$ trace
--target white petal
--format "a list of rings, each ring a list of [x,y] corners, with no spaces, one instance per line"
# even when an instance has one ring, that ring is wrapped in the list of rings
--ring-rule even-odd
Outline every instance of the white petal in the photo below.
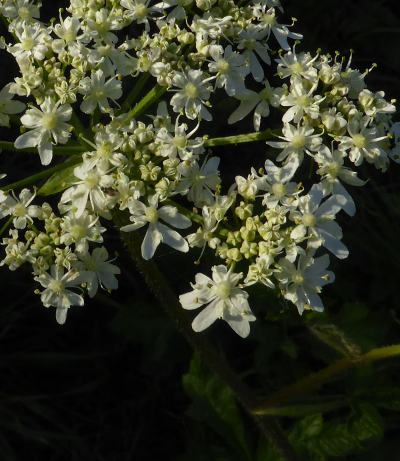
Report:
[[[221,301],[218,299],[213,300],[208,306],[199,313],[192,323],[192,327],[195,332],[201,332],[207,328],[219,318],[221,317],[221,310],[218,305]]]
[[[162,239],[164,243],[177,250],[183,252],[189,252],[189,246],[186,240],[177,232],[158,222],[158,228],[162,235]]]
[[[152,258],[157,248],[162,240],[162,236],[158,229],[154,225],[149,225],[144,239],[141,246],[142,256],[146,261]]]

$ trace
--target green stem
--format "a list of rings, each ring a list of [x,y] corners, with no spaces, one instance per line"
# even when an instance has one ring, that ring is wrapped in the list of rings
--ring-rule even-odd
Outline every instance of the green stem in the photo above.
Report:
[[[74,144],[75,145],[59,146],[53,146],[53,153],[56,155],[73,155],[78,153],[82,153],[86,151],[82,145],[78,145]],[[0,151],[6,151],[25,152],[34,153],[38,154],[38,151],[36,147],[20,149],[15,148],[14,143],[5,141],[0,141]]]
[[[85,130],[79,118],[73,110],[71,118],[69,122],[73,126],[75,135],[79,143],[83,145],[84,146],[86,146],[86,144],[81,138],[81,137],[86,135]]]
[[[168,88],[157,84],[137,103],[133,109],[128,112],[127,116],[129,119],[133,118],[137,119],[141,115],[145,112],[144,111],[160,98],[165,92]]]
[[[205,147],[209,147],[235,144],[251,142],[260,141],[270,139],[274,139],[274,137],[280,133],[280,130],[267,129],[267,130],[260,132],[253,132],[251,133],[232,136],[207,139],[206,138],[204,143]]]
[[[75,155],[66,161],[60,164],[42,171],[18,181],[2,187],[1,186],[0,190],[7,191],[13,189],[17,189],[37,182],[50,176],[54,173],[62,170],[79,163],[82,161],[81,155]]]
[[[129,93],[121,107],[121,108],[118,112],[119,114],[127,112],[131,107],[133,103],[139,96],[150,76],[150,74],[148,73],[142,73],[138,79],[136,81],[133,87]]]
[[[225,358],[220,354],[209,340],[206,335],[198,334],[193,331],[187,314],[182,308],[177,297],[162,273],[154,262],[143,260],[141,253],[141,238],[138,232],[122,232],[122,238],[126,245],[131,256],[148,287],[160,304],[174,321],[178,329],[184,336],[189,343],[201,356],[205,364],[219,375],[222,380],[232,389],[236,397],[256,423],[262,432],[274,445],[280,453],[285,461],[296,460],[297,456],[275,420],[270,418],[266,419],[251,413],[251,408],[254,408],[254,393],[247,387],[230,367]],[[125,225],[128,220],[126,215],[114,209],[113,214],[113,221],[119,227]]]
[[[0,238],[3,235],[13,222],[14,216],[11,216],[1,228],[0,231]]]
[[[282,389],[260,403],[253,411],[256,414],[264,414],[268,412],[268,408],[278,406],[294,398],[307,393],[321,386],[331,378],[359,364],[367,363],[400,355],[400,344],[374,349],[362,355],[356,359],[345,358],[324,368],[319,371],[308,376],[287,387]]]

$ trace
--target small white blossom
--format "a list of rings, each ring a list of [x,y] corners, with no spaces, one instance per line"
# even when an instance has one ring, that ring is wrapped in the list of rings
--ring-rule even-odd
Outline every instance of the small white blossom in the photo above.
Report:
[[[250,327],[249,322],[256,320],[252,313],[247,300],[248,296],[247,292],[236,287],[243,274],[236,274],[222,265],[212,267],[212,279],[203,274],[199,273],[195,277],[196,282],[192,285],[193,291],[180,295],[179,299],[183,308],[189,310],[196,309],[206,304],[208,305],[197,316],[192,323],[192,327],[194,331],[199,332],[209,327],[216,319],[224,319],[238,335],[244,338],[248,336],[250,331]]]

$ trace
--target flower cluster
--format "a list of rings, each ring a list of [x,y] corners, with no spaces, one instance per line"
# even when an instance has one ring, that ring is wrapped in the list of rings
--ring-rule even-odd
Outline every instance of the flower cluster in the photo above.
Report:
[[[193,247],[213,252],[219,263],[211,268],[212,279],[199,272],[191,291],[179,297],[184,310],[205,307],[192,322],[194,331],[202,331],[218,319],[223,319],[242,337],[248,336],[253,315],[245,288],[257,283],[274,290],[297,307],[300,314],[306,309],[322,311],[321,288],[335,279],[329,268],[329,252],[341,260],[349,256],[336,215],[342,211],[352,217],[356,206],[348,189],[367,182],[357,176],[357,169],[364,161],[385,172],[391,159],[399,161],[399,127],[391,121],[395,108],[382,92],[372,93],[364,84],[367,73],[351,68],[351,59],[298,51],[289,42],[303,38],[278,19],[284,10],[278,0],[233,1],[229,0],[97,0],[71,0],[69,7],[47,26],[40,19],[40,7],[29,0],[0,1],[0,12],[6,19],[15,43],[4,43],[4,49],[16,59],[21,74],[0,92],[0,125],[9,125],[9,115],[25,112],[19,119],[24,131],[14,142],[14,149],[36,149],[41,165],[57,164],[59,182],[51,178],[42,189],[2,192],[0,196],[0,217],[9,217],[9,236],[2,239],[6,255],[1,263],[13,270],[29,262],[44,306],[55,306],[57,322],[64,323],[69,306],[83,306],[85,293],[92,298],[100,288],[116,290],[118,267],[110,262],[105,240],[107,223],[117,212],[130,216],[120,230],[142,235],[142,258],[152,259],[161,243],[186,254]],[[258,171],[250,167],[247,176],[237,176],[234,184],[223,193],[218,158],[211,150],[219,144],[206,136],[208,122],[214,119],[213,105],[221,91],[237,102],[237,108],[226,118],[231,125],[252,115],[255,133],[240,141],[266,140],[266,165]],[[62,192],[55,210],[48,203],[32,204],[38,195]],[[272,113],[282,121],[277,130],[260,131],[263,121]],[[76,112],[80,111],[92,130],[84,129]],[[35,101],[27,105],[12,99],[14,95]],[[57,162],[60,152],[71,157],[65,164]],[[138,97],[147,86],[152,89],[137,103]],[[310,172],[309,179],[302,177],[305,164]],[[125,87],[132,87],[130,94],[124,94]],[[197,230],[184,231],[197,223]],[[156,112],[150,106],[158,101]]]

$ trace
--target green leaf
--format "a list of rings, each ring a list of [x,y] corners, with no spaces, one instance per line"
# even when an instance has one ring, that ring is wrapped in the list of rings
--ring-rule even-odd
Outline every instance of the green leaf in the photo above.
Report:
[[[75,177],[73,172],[77,165],[73,165],[64,169],[53,174],[39,190],[37,195],[46,196],[52,195],[64,190],[70,186],[74,182],[78,179]]]
[[[353,421],[350,427],[352,432],[357,439],[361,442],[369,440],[379,440],[383,437],[384,427],[383,421],[381,416],[378,410],[372,405],[366,402],[365,402],[358,405],[359,417]]]
[[[336,350],[342,355],[346,357],[357,358],[362,354],[361,348],[347,337],[344,332],[340,330],[337,326],[333,324],[321,323],[316,323],[309,326],[309,328],[314,335],[320,340],[331,347]]]
[[[189,373],[183,376],[183,385],[188,395],[192,397],[193,403],[188,412],[189,415],[195,419],[201,419],[208,424],[221,435],[225,438],[225,440],[237,450],[240,449],[242,459],[251,459],[250,451],[248,447],[244,434],[244,430],[237,405],[234,396],[233,391],[228,387],[214,374],[208,370],[202,362],[198,354],[195,353],[191,361]]]

